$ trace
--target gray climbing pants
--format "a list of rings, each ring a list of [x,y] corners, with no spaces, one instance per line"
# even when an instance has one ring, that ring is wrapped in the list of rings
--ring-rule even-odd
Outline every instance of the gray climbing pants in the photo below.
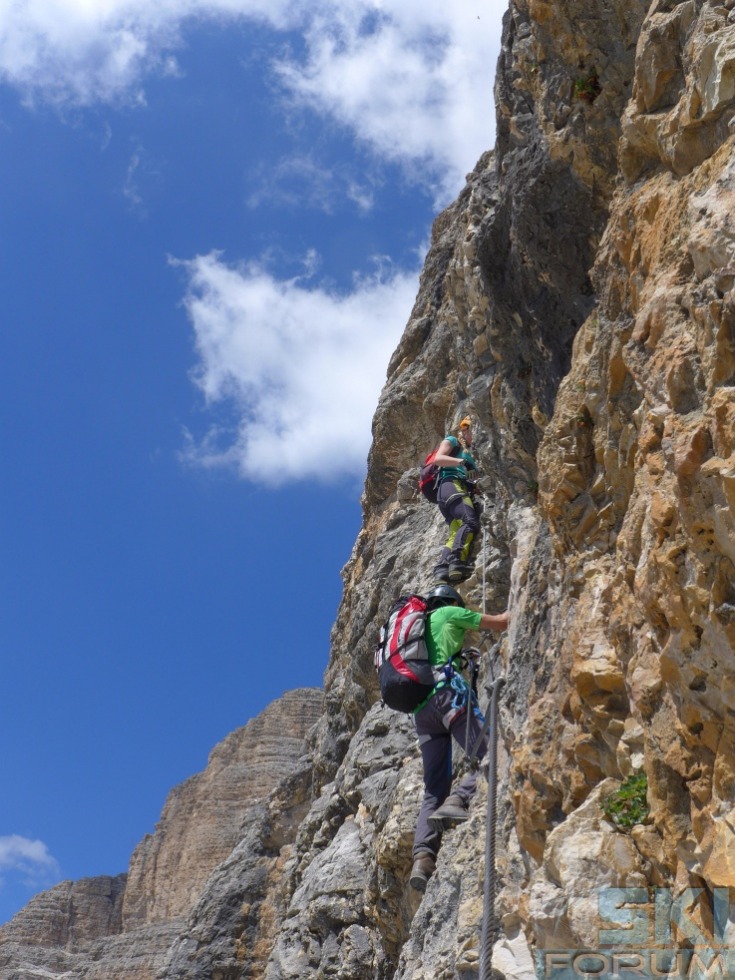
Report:
[[[449,686],[439,690],[414,716],[423,765],[425,791],[417,822],[413,851],[414,858],[423,853],[429,853],[436,857],[441,840],[441,832],[428,823],[428,819],[441,805],[450,793],[452,777],[452,737],[464,748],[472,748],[484,725],[484,718],[474,699],[469,726],[469,746],[464,745],[467,734],[467,720],[464,706],[457,707],[457,692]],[[476,774],[471,772],[464,776],[452,793],[467,803],[476,791]],[[488,742],[487,735],[476,754],[476,758],[481,759],[486,751]]]

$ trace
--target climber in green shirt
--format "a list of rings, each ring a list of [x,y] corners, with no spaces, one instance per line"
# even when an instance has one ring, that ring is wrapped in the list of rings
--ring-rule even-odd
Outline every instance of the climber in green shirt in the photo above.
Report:
[[[446,605],[435,609],[428,618],[428,629],[426,635],[427,647],[431,664],[435,666],[442,666],[450,661],[455,654],[463,647],[465,631],[479,629],[483,614],[455,605]]]
[[[448,584],[440,584],[427,597],[428,613],[425,637],[429,659],[433,666],[449,668],[429,696],[413,713],[422,757],[425,792],[416,827],[413,850],[414,861],[410,879],[411,886],[423,892],[436,867],[436,858],[445,823],[468,820],[469,803],[476,790],[476,774],[471,770],[450,794],[452,777],[452,738],[467,751],[476,743],[483,729],[484,719],[469,687],[460,673],[452,669],[452,660],[463,647],[465,634],[469,630],[505,630],[508,625],[508,614],[488,615],[466,609],[461,595]],[[485,739],[477,751],[477,759],[484,757],[487,744]]]

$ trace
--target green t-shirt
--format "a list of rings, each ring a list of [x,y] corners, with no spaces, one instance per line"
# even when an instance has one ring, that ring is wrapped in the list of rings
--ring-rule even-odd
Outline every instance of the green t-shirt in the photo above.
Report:
[[[428,623],[426,633],[426,642],[430,663],[434,666],[443,666],[462,648],[466,631],[480,628],[481,613],[456,606],[443,606],[432,612],[428,617]]]

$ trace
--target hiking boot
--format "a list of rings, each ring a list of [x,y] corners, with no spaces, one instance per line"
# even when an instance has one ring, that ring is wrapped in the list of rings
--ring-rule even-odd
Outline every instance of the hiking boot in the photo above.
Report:
[[[434,581],[441,582],[448,582],[448,577],[449,567],[447,563],[438,563],[433,570],[433,575]]]
[[[455,583],[463,581],[471,575],[474,569],[473,565],[467,562],[458,560],[450,562],[448,569],[448,579],[450,583]]]
[[[428,819],[429,824],[436,829],[443,829],[448,825],[463,822],[469,819],[469,811],[468,804],[457,795],[450,795],[444,802]]]
[[[419,855],[414,861],[409,881],[411,887],[420,892],[425,892],[429,880],[435,871],[436,865],[434,856],[427,852]]]

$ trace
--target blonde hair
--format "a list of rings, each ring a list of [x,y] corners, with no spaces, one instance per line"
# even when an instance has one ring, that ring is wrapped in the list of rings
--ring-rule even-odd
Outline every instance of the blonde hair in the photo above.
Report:
[[[465,430],[470,429],[472,425],[472,421],[469,416],[465,416],[458,424],[456,428],[458,439],[464,450],[468,448],[464,437]]]

